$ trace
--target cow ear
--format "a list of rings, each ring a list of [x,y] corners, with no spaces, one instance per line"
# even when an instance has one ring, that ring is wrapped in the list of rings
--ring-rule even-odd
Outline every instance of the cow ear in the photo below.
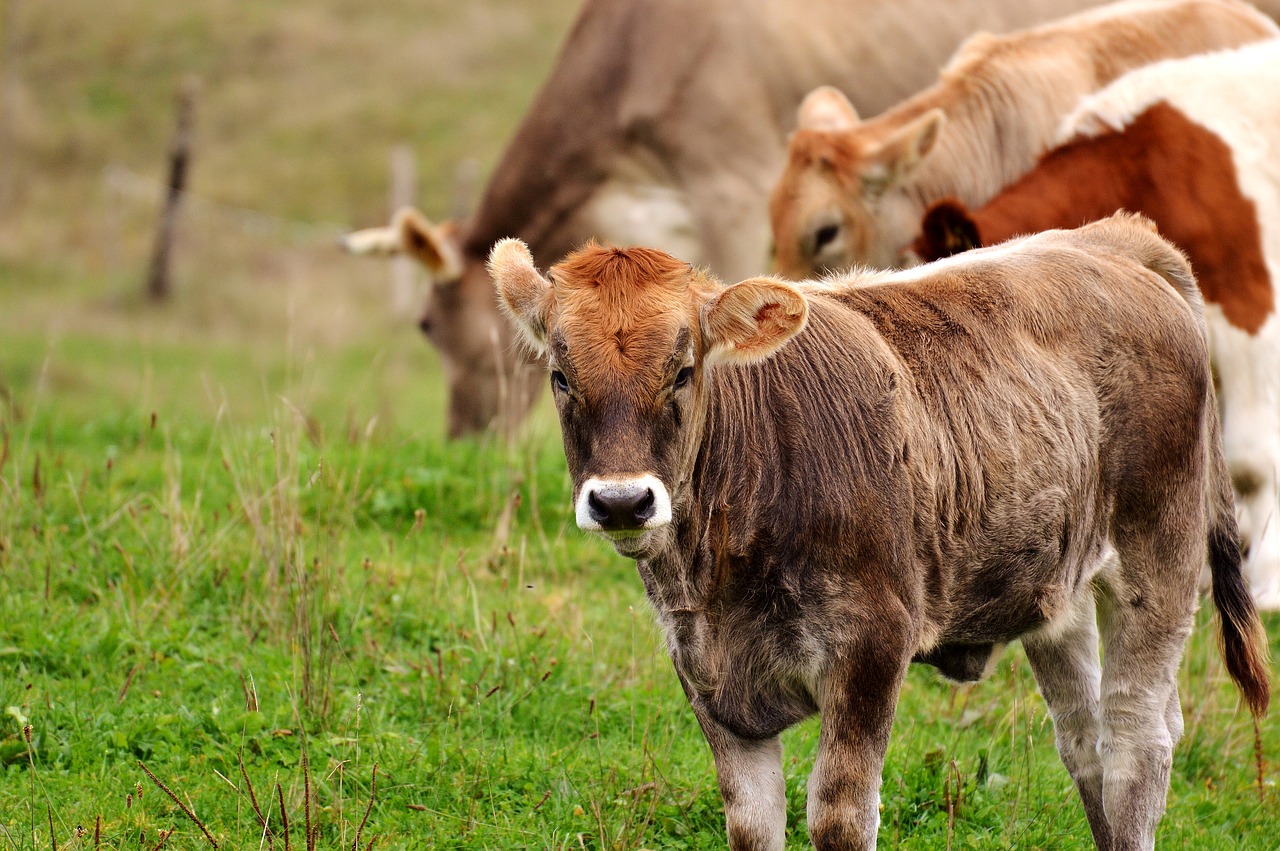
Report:
[[[456,281],[462,277],[463,271],[462,252],[456,224],[450,220],[435,226],[417,208],[405,207],[399,210],[393,219],[392,227],[399,230],[402,250],[419,261],[430,273],[434,281],[439,283]]]
[[[808,306],[800,291],[788,284],[772,278],[754,278],[730,286],[718,292],[702,308],[701,322],[706,348],[705,360],[708,365],[726,364],[741,365],[763,361],[778,351],[794,336],[802,330],[807,320]]]
[[[384,255],[408,254],[418,260],[430,274],[434,282],[443,283],[459,279],[463,272],[462,253],[457,234],[457,225],[450,221],[439,225],[433,224],[416,208],[404,207],[396,212],[388,226],[355,231],[342,237],[341,246],[353,254]]]
[[[496,243],[489,255],[488,269],[497,289],[500,303],[526,342],[540,355],[547,353],[547,331],[553,300],[552,285],[535,267],[530,251],[524,242],[515,238],[505,238]]]
[[[860,120],[855,107],[841,91],[831,86],[822,86],[815,89],[806,96],[798,110],[798,129],[831,132],[843,132],[851,130],[859,124]]]
[[[915,246],[916,251],[925,261],[932,261],[983,246],[977,224],[964,204],[955,198],[947,198],[932,205],[926,213],[922,221],[922,233]]]
[[[945,112],[935,107],[897,130],[876,150],[869,157],[869,164],[862,174],[864,189],[870,194],[878,194],[905,179],[930,152],[938,140],[946,122]]]

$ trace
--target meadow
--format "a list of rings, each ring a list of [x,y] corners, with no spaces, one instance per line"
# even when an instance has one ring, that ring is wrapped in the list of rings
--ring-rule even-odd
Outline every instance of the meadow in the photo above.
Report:
[[[421,206],[436,217],[451,209],[453,168],[472,157],[487,172],[551,64],[577,3],[314,0],[68,3],[3,0],[0,41],[6,133],[0,184],[0,849],[139,848],[723,848],[723,814],[709,754],[664,652],[632,563],[575,529],[558,429],[546,397],[518,439],[445,442],[441,366],[414,326],[413,301],[394,297],[386,266],[340,255],[336,235],[385,217],[389,151],[408,143],[418,159]],[[1012,647],[985,682],[957,688],[927,669],[913,670],[903,696],[882,788],[882,848],[1090,849],[1084,814],[1054,750],[1052,727],[1020,649]],[[1187,734],[1177,750],[1161,848],[1280,849],[1280,724],[1271,716],[1256,730],[1222,669],[1211,611],[1203,611],[1180,675]],[[201,81],[190,197],[182,213],[173,298],[158,306],[141,297],[177,86],[191,73]],[[784,736],[790,846],[804,847],[805,784],[819,729],[813,719]],[[1280,659],[1280,615],[1265,616],[1273,655]]]

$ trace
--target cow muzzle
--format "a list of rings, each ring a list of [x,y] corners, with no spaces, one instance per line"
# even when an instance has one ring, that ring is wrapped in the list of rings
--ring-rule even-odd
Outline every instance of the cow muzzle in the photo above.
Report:
[[[662,482],[652,474],[635,477],[602,479],[591,477],[581,487],[575,508],[577,525],[583,530],[601,532],[612,538],[626,538],[670,524],[672,517],[670,496]]]

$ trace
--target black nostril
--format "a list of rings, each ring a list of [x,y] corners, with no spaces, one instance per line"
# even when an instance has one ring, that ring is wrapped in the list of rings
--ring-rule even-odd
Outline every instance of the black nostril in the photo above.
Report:
[[[633,511],[633,515],[639,526],[654,516],[656,503],[654,493],[651,488],[646,488],[645,493],[635,505]]]
[[[608,507],[597,495],[595,491],[591,491],[588,495],[588,505],[591,517],[602,526],[607,526],[607,522],[610,516],[610,512]]]
[[[418,326],[423,334],[429,334],[431,330],[432,324],[430,317],[424,317],[419,321]]]

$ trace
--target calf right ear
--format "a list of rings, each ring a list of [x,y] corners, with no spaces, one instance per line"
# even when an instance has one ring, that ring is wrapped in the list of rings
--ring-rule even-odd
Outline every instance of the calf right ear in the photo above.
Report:
[[[978,226],[963,203],[954,198],[948,198],[931,205],[922,221],[922,232],[914,247],[916,252],[924,261],[933,261],[975,248],[983,247]]]
[[[754,278],[727,287],[716,294],[702,308],[702,327],[706,348],[705,358],[708,365],[728,364],[743,365],[763,361],[778,351],[794,336],[802,330],[807,320],[807,303],[799,291],[785,282],[770,278]]]
[[[547,330],[553,299],[552,285],[535,267],[530,251],[524,242],[515,238],[505,238],[494,244],[488,259],[488,269],[497,289],[500,303],[526,342],[540,355],[547,353]]]

